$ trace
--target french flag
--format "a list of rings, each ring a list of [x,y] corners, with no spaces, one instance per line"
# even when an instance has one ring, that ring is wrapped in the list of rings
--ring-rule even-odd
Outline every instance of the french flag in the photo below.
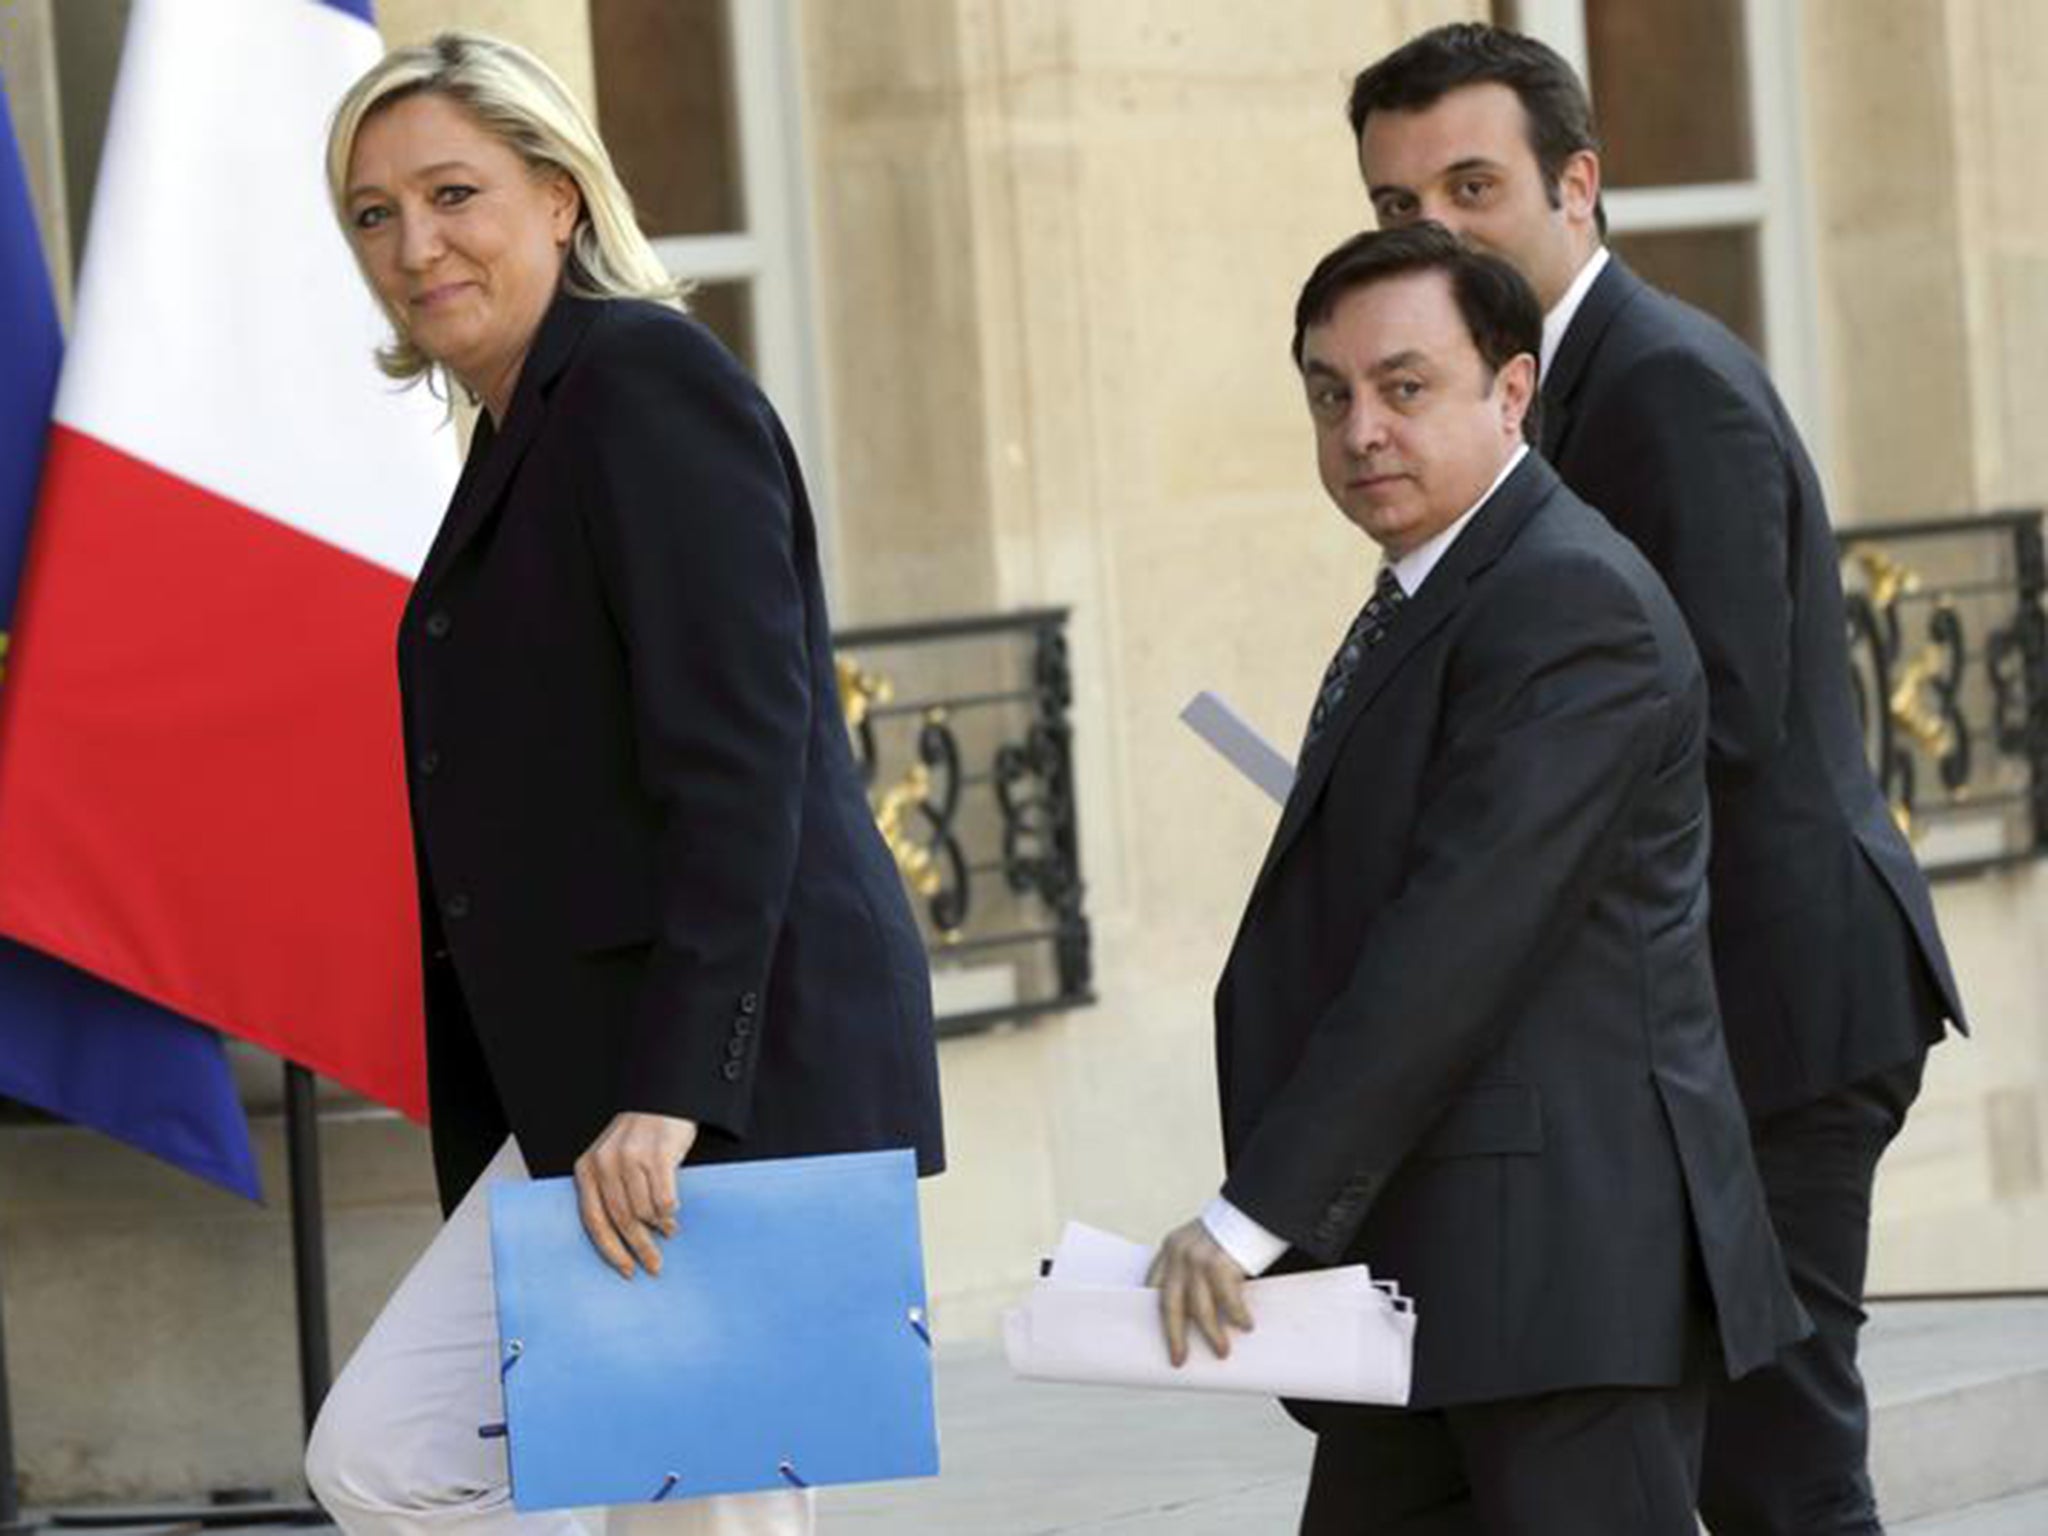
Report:
[[[0,710],[0,931],[191,1018],[205,1021],[418,1118],[426,1107],[415,903],[393,656],[398,615],[456,477],[455,436],[440,402],[383,378],[371,354],[388,330],[356,270],[327,202],[322,159],[328,115],[349,84],[382,53],[367,0],[135,0],[115,94]]]
[[[256,1163],[230,1063],[217,1034],[69,966],[0,938],[0,1095],[112,1136],[249,1199],[261,1194]],[[0,85],[0,333],[8,339],[0,351],[0,629],[9,626],[49,428],[50,410],[64,351],[59,319],[14,137],[4,85]]]

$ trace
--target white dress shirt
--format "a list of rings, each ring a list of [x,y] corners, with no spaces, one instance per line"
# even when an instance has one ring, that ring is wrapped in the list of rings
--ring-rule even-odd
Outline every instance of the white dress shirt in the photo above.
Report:
[[[1248,1275],[1260,1275],[1290,1247],[1288,1241],[1265,1228],[1218,1193],[1202,1211],[1200,1219],[1209,1234]],[[1481,497],[1455,521],[1392,563],[1393,573],[1404,594],[1412,600],[1426,579],[1468,524],[1528,454],[1527,442],[1518,445]],[[1559,309],[1575,304],[1574,292],[1583,297],[1583,287],[1576,282]],[[1598,269],[1591,261],[1581,274]],[[1546,352],[1550,349],[1546,322]]]
[[[1554,359],[1570,323],[1594,282],[1610,260],[1609,250],[1603,244],[1584,264],[1557,303],[1544,317],[1539,356],[1539,379],[1548,376]]]
[[[1418,593],[1427,577],[1479,510],[1489,501],[1505,480],[1520,464],[1530,450],[1525,440],[1518,444],[1504,465],[1476,502],[1454,522],[1391,563],[1393,573],[1405,596],[1412,598]]]

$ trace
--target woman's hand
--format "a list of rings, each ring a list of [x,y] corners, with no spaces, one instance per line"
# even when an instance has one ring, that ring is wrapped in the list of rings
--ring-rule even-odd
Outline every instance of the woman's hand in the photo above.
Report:
[[[582,1221],[589,1238],[605,1261],[627,1279],[633,1278],[636,1263],[653,1275],[661,1272],[661,1253],[654,1238],[673,1236],[677,1228],[676,1172],[697,1138],[698,1125],[692,1120],[642,1112],[619,1113],[573,1166]]]

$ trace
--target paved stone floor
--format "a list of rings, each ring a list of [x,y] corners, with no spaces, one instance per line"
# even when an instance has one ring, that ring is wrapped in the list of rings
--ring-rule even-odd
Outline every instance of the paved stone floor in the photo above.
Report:
[[[1191,1393],[1142,1392],[1018,1382],[992,1346],[955,1346],[939,1352],[938,1393],[944,1475],[933,1480],[822,1490],[820,1536],[1290,1536],[1307,1470],[1309,1440],[1268,1401]],[[1878,1410],[1878,1472],[1893,1506],[1892,1536],[2048,1536],[2048,1300],[1951,1305],[1911,1304],[1877,1308],[1864,1362]],[[286,1527],[243,1527],[243,1536],[284,1536]]]
[[[933,1481],[826,1490],[821,1497],[821,1536],[1264,1536],[1291,1533],[1307,1471],[1309,1439],[1270,1402],[1216,1396],[1060,1386],[1014,1381],[993,1347],[960,1347],[941,1352],[938,1382],[944,1476]],[[2028,1464],[2041,1470],[2040,1486],[2029,1493],[1975,1502],[1970,1490],[1942,1503],[1943,1490],[1979,1486],[1956,1478],[1954,1464],[1981,1455],[2012,1459],[2048,1442],[2048,1418],[2030,1411],[2048,1379],[2048,1301],[1950,1306],[1911,1304],[1878,1309],[1865,1361],[1880,1415],[1880,1449],[1908,1461],[1893,1471],[1892,1485],[1926,1515],[1892,1524],[1893,1536],[2048,1536],[2048,1456]]]

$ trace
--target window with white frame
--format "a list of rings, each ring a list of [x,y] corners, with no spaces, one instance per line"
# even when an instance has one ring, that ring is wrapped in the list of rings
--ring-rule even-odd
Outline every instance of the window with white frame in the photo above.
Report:
[[[825,501],[826,448],[814,338],[802,168],[801,87],[793,0],[589,0],[599,124],[658,254],[673,274],[697,283],[690,307],[755,374],[783,418],[804,465],[815,505]]]
[[[1795,106],[1798,40],[1795,10],[1778,0],[1496,0],[1497,19],[1546,41],[1570,62],[1589,86],[1602,141],[1601,160],[1610,245],[1647,279],[1713,313],[1765,355],[1781,392],[1801,422],[1814,421],[1817,390]]]

